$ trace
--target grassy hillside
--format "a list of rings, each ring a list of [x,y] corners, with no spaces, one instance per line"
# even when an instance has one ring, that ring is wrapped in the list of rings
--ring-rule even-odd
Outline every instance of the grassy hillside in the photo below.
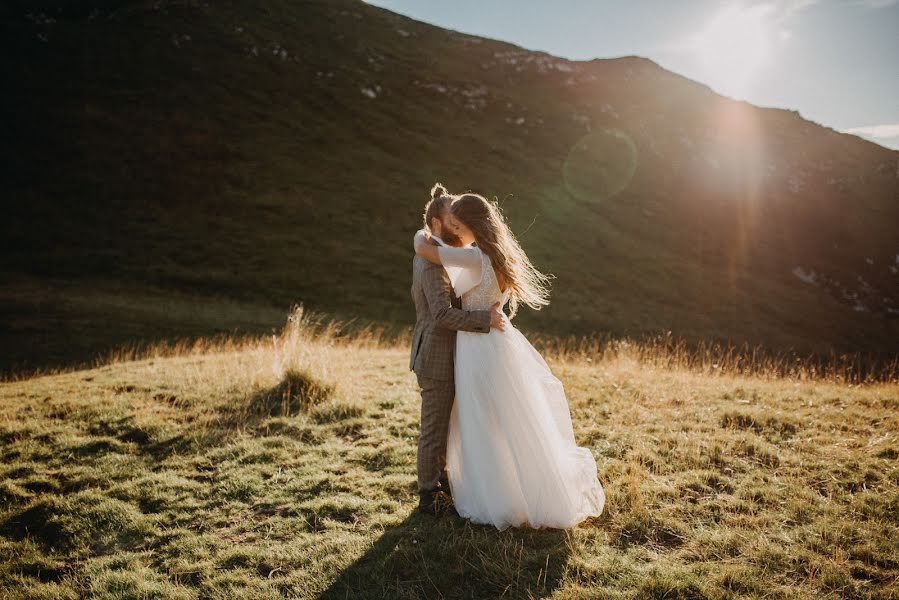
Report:
[[[687,339],[756,344],[804,353],[858,351],[894,358],[899,337],[899,153],[806,120],[794,111],[757,107],[720,96],[639,56],[577,62],[427,25],[354,0],[263,3],[46,1],[6,3],[0,10],[0,67],[11,82],[0,103],[8,125],[0,142],[3,201],[0,312],[0,370],[79,362],[120,343],[219,332],[265,333],[275,327],[294,301],[339,316],[407,327],[415,317],[409,296],[411,239],[430,185],[440,180],[454,192],[473,190],[499,200],[536,265],[557,276],[549,309],[521,314],[521,327],[552,334],[638,335],[670,331]]]
[[[618,344],[581,352],[573,348],[546,355],[569,395],[576,440],[593,452],[608,500],[604,513],[569,530],[508,529],[503,533],[453,517],[428,517],[415,513],[415,456],[420,402],[413,375],[406,370],[407,348],[373,334],[349,339],[313,327],[308,317],[298,313],[277,338],[200,344],[115,360],[98,368],[0,384],[0,596],[23,598],[487,598],[896,598],[899,573],[898,385],[849,386],[834,379],[736,374],[712,362],[687,369],[670,362],[676,355]]]

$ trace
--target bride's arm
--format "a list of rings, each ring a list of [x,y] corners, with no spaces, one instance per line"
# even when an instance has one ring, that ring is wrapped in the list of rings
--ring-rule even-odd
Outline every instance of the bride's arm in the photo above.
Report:
[[[422,229],[417,231],[413,241],[415,252],[427,260],[438,265],[442,264],[437,246],[432,241],[428,232]]]
[[[452,287],[456,295],[460,296],[480,283],[483,272],[481,251],[475,247],[453,247],[446,245],[437,245],[428,232],[423,230],[416,233],[414,240],[414,245],[416,253],[429,262],[443,267],[440,271],[446,271],[450,279]]]

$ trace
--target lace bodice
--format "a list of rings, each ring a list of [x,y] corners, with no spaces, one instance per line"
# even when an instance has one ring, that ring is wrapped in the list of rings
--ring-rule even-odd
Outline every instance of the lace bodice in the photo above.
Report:
[[[481,262],[481,281],[461,296],[462,308],[466,310],[489,310],[497,301],[501,302],[501,308],[508,298],[508,291],[504,293],[500,291],[498,281],[490,259],[484,252],[478,249]]]
[[[440,246],[438,250],[443,265],[448,273],[455,292],[461,299],[463,310],[488,310],[497,302],[501,302],[502,307],[508,299],[509,291],[501,292],[492,264],[488,256],[478,248],[474,246],[459,248]]]

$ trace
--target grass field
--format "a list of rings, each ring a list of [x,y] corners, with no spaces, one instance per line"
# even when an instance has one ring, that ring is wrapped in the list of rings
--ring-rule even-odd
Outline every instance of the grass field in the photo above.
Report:
[[[578,443],[592,450],[608,497],[605,513],[569,530],[494,529],[449,516],[433,517],[416,514],[415,464],[420,402],[413,374],[408,371],[406,341],[372,331],[351,335],[297,309],[280,335],[240,340],[227,338],[124,352],[91,369],[63,371],[0,384],[0,596],[30,598],[774,598],[899,598],[899,382],[850,384],[837,371],[826,376],[793,366],[793,376],[778,375],[774,365],[711,355],[689,363],[676,352],[621,342],[576,346],[541,342],[551,367],[566,387]]]

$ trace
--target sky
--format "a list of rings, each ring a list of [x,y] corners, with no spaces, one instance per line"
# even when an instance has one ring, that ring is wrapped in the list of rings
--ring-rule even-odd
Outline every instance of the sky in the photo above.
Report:
[[[890,148],[899,149],[899,0],[543,0],[366,0],[371,4],[448,29],[509,42],[572,60],[638,55],[649,58],[665,68],[705,84],[720,94],[761,106],[796,109],[803,117],[832,128],[856,134]]]

